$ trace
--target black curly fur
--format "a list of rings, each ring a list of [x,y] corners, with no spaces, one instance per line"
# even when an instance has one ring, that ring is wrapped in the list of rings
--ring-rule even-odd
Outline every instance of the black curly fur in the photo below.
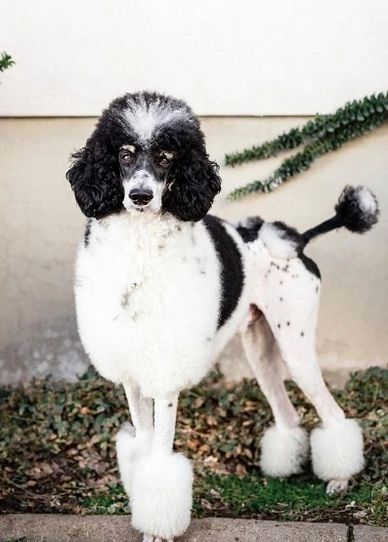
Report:
[[[220,190],[221,182],[218,173],[219,167],[216,163],[209,160],[205,150],[189,149],[176,165],[172,174],[173,182],[171,189],[167,190],[164,194],[162,201],[162,208],[164,212],[169,212],[178,218],[183,221],[198,221],[205,217],[212,205],[215,196]]]
[[[368,210],[363,208],[360,198],[360,192],[366,188],[362,186],[353,187],[348,184],[343,190],[335,207],[336,215],[313,228],[306,231],[302,236],[306,244],[316,237],[323,234],[338,228],[344,227],[354,233],[362,234],[368,231],[378,222],[379,214],[378,202],[376,196],[369,190],[370,196],[374,199],[376,206],[374,210]]]
[[[262,218],[258,216],[251,216],[248,217],[237,225],[236,228],[243,240],[247,243],[253,242],[257,239],[260,230],[264,222]]]
[[[74,192],[76,200],[82,211],[87,217],[102,218],[108,215],[121,210],[124,192],[120,178],[120,171],[117,157],[119,147],[125,142],[125,135],[120,127],[119,119],[114,115],[112,107],[115,102],[112,102],[110,108],[104,111],[93,133],[86,143],[85,147],[72,155],[73,163],[66,175]]]
[[[141,101],[149,106],[155,103],[185,111],[185,115],[179,117],[174,121],[156,128],[149,145],[157,140],[158,144],[176,152],[176,160],[168,174],[169,186],[162,198],[162,211],[171,213],[182,221],[198,221],[206,215],[212,204],[215,196],[220,190],[221,184],[218,165],[210,160],[206,152],[204,136],[200,128],[199,121],[188,106],[183,102],[174,98],[154,93],[145,92],[134,94],[128,94],[113,101],[103,113],[92,135],[87,141],[84,148],[73,154],[73,163],[66,175],[74,192],[76,200],[85,216],[99,219],[122,210],[123,189],[118,158],[119,149],[123,144],[137,143],[139,137],[123,119],[123,113],[129,107],[136,107]]]
[[[375,212],[369,212],[363,209],[359,201],[359,194],[363,187],[354,187],[347,185],[344,189],[335,207],[337,217],[343,226],[347,228],[349,231],[362,234],[370,230],[378,221],[379,211],[376,198],[373,193],[369,192],[376,202],[376,208]]]

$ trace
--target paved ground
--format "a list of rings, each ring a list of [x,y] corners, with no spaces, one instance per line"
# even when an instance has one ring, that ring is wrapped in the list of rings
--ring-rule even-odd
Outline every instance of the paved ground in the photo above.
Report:
[[[359,526],[349,527],[342,524],[296,523],[218,518],[193,520],[191,527],[185,536],[181,538],[179,542],[366,542],[386,542],[388,538],[388,529],[365,526]],[[131,528],[128,516],[84,516],[62,515],[15,514],[13,515],[0,515],[0,542],[4,542],[26,537],[28,542],[140,542],[141,538],[139,534]]]

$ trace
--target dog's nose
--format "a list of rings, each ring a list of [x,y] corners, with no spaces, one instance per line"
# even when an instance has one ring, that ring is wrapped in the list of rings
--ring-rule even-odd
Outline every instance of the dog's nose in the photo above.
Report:
[[[132,189],[129,193],[128,195],[132,202],[136,205],[138,205],[143,206],[148,204],[151,200],[153,196],[153,194],[151,190],[141,189]]]

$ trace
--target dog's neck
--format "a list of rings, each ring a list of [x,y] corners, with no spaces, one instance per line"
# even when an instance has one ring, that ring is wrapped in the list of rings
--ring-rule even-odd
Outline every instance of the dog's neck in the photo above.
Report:
[[[121,212],[99,220],[93,219],[93,228],[101,238],[114,236],[118,239],[122,238],[128,242],[134,241],[140,245],[145,243],[150,249],[150,245],[163,246],[171,237],[182,234],[195,228],[195,223],[182,221],[168,213],[154,213],[121,211]]]

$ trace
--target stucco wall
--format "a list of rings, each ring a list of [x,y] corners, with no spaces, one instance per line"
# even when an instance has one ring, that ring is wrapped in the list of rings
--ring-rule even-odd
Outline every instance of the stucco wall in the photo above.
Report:
[[[72,286],[73,263],[78,238],[82,235],[83,219],[74,202],[72,194],[64,178],[69,153],[84,142],[95,123],[94,119],[53,119],[0,119],[0,178],[1,186],[0,209],[0,381],[10,381],[36,373],[54,372],[56,376],[74,374],[84,368],[84,357],[75,332]],[[329,216],[339,193],[345,183],[366,183],[377,193],[381,206],[381,221],[374,231],[365,236],[351,235],[345,232],[331,233],[315,243],[307,252],[319,263],[323,277],[322,301],[319,321],[318,346],[321,365],[331,370],[361,367],[377,364],[385,364],[388,356],[388,281],[387,223],[388,193],[388,125],[377,131],[321,159],[307,172],[268,195],[252,196],[235,203],[225,202],[226,193],[233,187],[271,171],[278,162],[274,159],[233,169],[223,168],[224,190],[215,203],[214,211],[227,218],[234,219],[250,214],[260,214],[270,220],[280,218],[302,230]],[[204,118],[202,122],[211,156],[222,163],[224,153],[268,138],[306,119],[296,118]],[[237,346],[224,355],[226,369],[236,374],[241,353]]]

